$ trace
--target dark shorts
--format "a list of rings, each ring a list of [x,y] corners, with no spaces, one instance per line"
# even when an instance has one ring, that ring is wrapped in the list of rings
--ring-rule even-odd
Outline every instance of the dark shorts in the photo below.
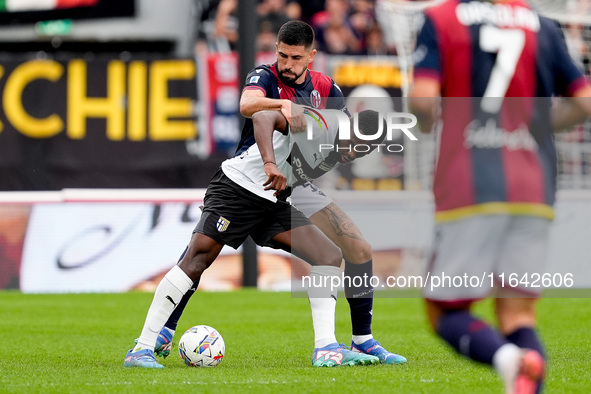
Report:
[[[204,199],[203,213],[194,231],[201,233],[223,244],[238,248],[250,234],[257,245],[274,247],[270,240],[277,235],[295,228],[312,224],[304,214],[286,202],[273,202],[258,196],[231,181],[220,168],[213,177],[207,189]]]

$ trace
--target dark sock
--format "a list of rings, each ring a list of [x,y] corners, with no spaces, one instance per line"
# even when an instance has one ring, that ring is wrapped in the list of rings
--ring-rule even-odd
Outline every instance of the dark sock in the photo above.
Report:
[[[507,343],[507,340],[485,322],[474,317],[466,310],[452,311],[445,314],[440,319],[437,331],[440,337],[453,347],[457,352],[475,361],[491,365],[495,352],[502,346]]]
[[[523,327],[516,330],[510,334],[506,336],[507,340],[521,348],[525,348],[532,349],[537,351],[545,358],[545,354],[543,346],[536,332],[533,328],[527,327]]]
[[[192,288],[188,291],[185,294],[174,310],[166,323],[165,322],[165,327],[171,330],[175,331],[177,327],[178,322],[188,302],[191,297],[195,292],[199,283],[199,280],[194,283]]]
[[[373,260],[367,262],[362,264],[355,264],[345,261],[345,276],[351,280],[345,279],[345,293],[350,306],[352,327],[352,335],[366,335],[371,334],[372,315],[373,303],[373,288],[370,284],[370,280],[373,274]]]
[[[525,348],[535,350],[539,352],[545,360],[546,358],[545,352],[541,342],[536,332],[533,328],[529,327],[523,327],[516,330],[510,334],[506,336],[507,340],[521,348]],[[536,393],[540,393],[544,384],[541,381],[537,388]]]

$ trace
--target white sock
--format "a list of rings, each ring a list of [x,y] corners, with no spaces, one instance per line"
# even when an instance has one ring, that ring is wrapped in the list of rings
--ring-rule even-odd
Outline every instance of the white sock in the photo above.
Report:
[[[493,357],[493,365],[499,375],[503,378],[506,388],[511,388],[516,377],[518,370],[522,354],[522,349],[511,343],[507,343],[499,348],[495,353]]]
[[[158,335],[166,322],[184,295],[193,286],[193,281],[184,273],[180,267],[174,266],[164,277],[159,284],[157,288],[151,305],[148,311],[144,326],[138,342],[132,351],[137,351],[143,349],[154,349]]]
[[[355,344],[359,345],[371,339],[373,339],[373,335],[372,334],[369,334],[365,335],[354,335],[352,336],[352,340]]]
[[[164,327],[164,329],[165,329],[170,333],[172,337],[174,337],[175,331],[176,330],[173,330],[167,327]]]
[[[331,286],[332,283],[331,278],[340,276],[340,268],[329,266],[313,266],[310,273],[312,286],[308,288],[308,295],[312,312],[312,316],[315,340],[315,348],[322,348],[332,343],[336,343],[335,328],[335,316],[337,293],[338,289]]]

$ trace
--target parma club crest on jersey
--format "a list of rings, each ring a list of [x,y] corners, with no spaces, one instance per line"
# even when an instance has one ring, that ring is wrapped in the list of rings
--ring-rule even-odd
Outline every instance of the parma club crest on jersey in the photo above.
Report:
[[[321,104],[321,100],[320,93],[316,90],[312,90],[312,91],[310,94],[311,105],[315,108],[319,108]]]
[[[216,224],[217,229],[219,232],[223,232],[226,231],[230,223],[230,221],[225,218],[221,216],[220,216]]]

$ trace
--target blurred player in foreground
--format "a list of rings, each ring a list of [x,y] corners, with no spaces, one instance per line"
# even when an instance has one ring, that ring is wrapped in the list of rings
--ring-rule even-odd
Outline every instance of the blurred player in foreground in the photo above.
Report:
[[[254,113],[263,110],[273,110],[280,111],[288,121],[292,130],[301,130],[306,123],[302,107],[291,101],[319,109],[327,108],[340,110],[349,115],[341,90],[331,78],[308,68],[316,52],[314,48],[314,30],[307,24],[300,21],[291,21],[284,24],[279,31],[276,45],[277,63],[258,66],[249,73],[240,100],[240,110],[242,115],[246,117],[236,156],[240,155],[255,143],[252,118]],[[341,249],[345,262],[345,275],[353,279],[373,276],[372,248],[351,218],[334,202],[310,182],[303,182],[293,189],[291,201],[302,212],[329,238]],[[406,358],[388,351],[372,336],[373,287],[363,280],[364,286],[355,287],[345,283],[345,292],[351,311],[352,336],[351,349],[379,357],[382,364],[399,364],[407,362]],[[157,355],[168,356],[176,327],[185,306],[197,287],[198,283],[185,295],[167,323],[158,339],[155,351]]]
[[[187,250],[180,262],[165,275],[157,288],[142,331],[136,346],[127,353],[124,363],[126,367],[164,368],[155,360],[154,349],[159,335],[166,322],[183,297],[199,280],[202,274],[214,261],[225,244],[237,249],[249,235],[260,245],[285,250],[312,264],[311,275],[313,285],[308,288],[315,336],[315,346],[312,362],[314,366],[369,365],[381,362],[378,357],[350,350],[338,344],[335,335],[335,313],[337,289],[331,286],[332,278],[339,278],[342,254],[338,247],[327,237],[302,213],[286,202],[292,187],[320,176],[341,163],[348,163],[367,153],[356,153],[351,144],[380,144],[386,133],[370,141],[362,141],[352,132],[353,120],[339,110],[310,111],[309,115],[313,133],[301,132],[294,134],[289,132],[285,117],[279,111],[263,111],[253,115],[254,132],[257,142],[240,155],[225,161],[213,177],[206,192],[203,213],[195,229]],[[363,111],[358,114],[359,131],[367,136],[375,135],[381,119],[376,111]],[[335,142],[340,126],[351,128],[352,139]],[[320,145],[333,144],[333,149],[319,149]],[[337,152],[337,146],[345,147]]]
[[[551,95],[579,97],[590,96],[590,87],[568,53],[561,31],[556,23],[537,14],[526,1],[485,1],[449,0],[426,11],[426,19],[417,41],[415,75],[410,104],[418,118],[423,120],[423,130],[428,132],[440,108],[441,131],[439,151],[433,186],[436,206],[436,230],[432,257],[428,270],[431,277],[470,275],[486,278],[486,285],[453,286],[430,288],[428,282],[424,292],[429,320],[437,334],[459,353],[473,360],[493,366],[503,379],[508,393],[532,393],[540,390],[546,367],[544,348],[536,332],[535,306],[542,289],[531,282],[544,273],[549,233],[556,187],[556,157],[550,115]],[[472,302],[488,296],[493,286],[495,292],[495,307],[498,329],[472,315],[470,309]],[[572,103],[582,109],[588,106],[588,102],[578,98]],[[512,273],[521,280],[509,286],[507,279]]]

